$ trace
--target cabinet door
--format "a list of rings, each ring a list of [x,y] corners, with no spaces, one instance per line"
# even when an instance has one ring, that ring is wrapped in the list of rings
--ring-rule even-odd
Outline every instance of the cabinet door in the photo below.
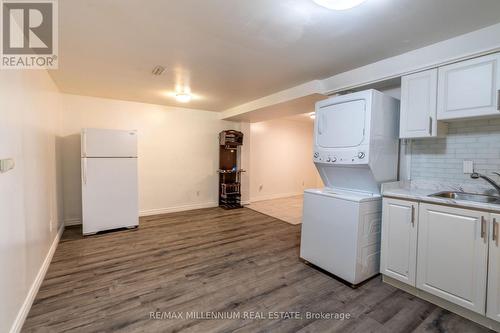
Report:
[[[500,54],[493,54],[445,66],[439,69],[438,98],[438,120],[455,119],[483,116],[496,115],[500,115],[498,98],[500,86],[499,84],[500,78]]]
[[[437,69],[434,69],[402,77],[401,94],[401,104],[400,135],[401,138],[414,138],[431,137],[437,135],[437,123],[436,119],[437,113],[437,86],[438,78]]]
[[[421,203],[419,211],[418,257],[417,270],[417,287],[423,290],[478,313],[485,315],[488,249],[487,240],[487,221],[490,214],[475,211]]]
[[[492,319],[500,322],[500,238],[500,214],[492,214],[491,217],[490,231],[491,238],[489,252],[489,261],[488,284],[487,307],[487,316]]]
[[[405,283],[415,286],[416,272],[417,244],[418,203],[411,202],[400,200],[384,198],[383,205],[382,230],[381,273]]]

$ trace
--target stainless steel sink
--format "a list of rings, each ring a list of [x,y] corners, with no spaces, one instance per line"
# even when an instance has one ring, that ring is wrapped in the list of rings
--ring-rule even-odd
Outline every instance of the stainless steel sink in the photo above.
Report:
[[[469,201],[482,203],[495,204],[500,204],[500,197],[494,196],[485,195],[460,192],[441,192],[430,195],[430,197],[434,197],[450,199],[464,201]]]

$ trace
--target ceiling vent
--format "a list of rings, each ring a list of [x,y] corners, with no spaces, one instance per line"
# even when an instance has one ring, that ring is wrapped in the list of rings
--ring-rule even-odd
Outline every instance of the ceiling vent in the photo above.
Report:
[[[162,65],[158,65],[153,68],[152,73],[153,75],[158,76],[162,75],[165,71],[165,67],[161,66]]]

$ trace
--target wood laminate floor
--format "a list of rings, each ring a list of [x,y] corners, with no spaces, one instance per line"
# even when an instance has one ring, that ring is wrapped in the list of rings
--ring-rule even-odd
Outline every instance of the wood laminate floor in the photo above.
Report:
[[[214,208],[142,218],[139,230],[123,231],[82,238],[80,228],[70,228],[65,231],[34,304],[23,328],[24,332],[260,332],[487,332],[482,327],[383,283],[377,278],[354,290],[299,260],[300,226],[291,225],[249,209],[226,211]],[[219,319],[185,318],[190,312],[222,312],[229,316],[233,313],[267,317],[269,312],[292,311],[301,313],[303,319]],[[344,320],[305,318],[306,312],[350,314],[351,318]],[[152,312],[160,312],[156,319],[150,317]]]

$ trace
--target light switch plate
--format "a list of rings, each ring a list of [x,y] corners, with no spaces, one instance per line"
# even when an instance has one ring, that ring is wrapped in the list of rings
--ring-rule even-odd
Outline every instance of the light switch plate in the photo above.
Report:
[[[15,163],[13,159],[0,159],[0,173],[4,173],[13,169],[15,165]]]
[[[472,174],[474,171],[474,164],[472,160],[464,160],[463,163],[463,170],[464,174]]]

